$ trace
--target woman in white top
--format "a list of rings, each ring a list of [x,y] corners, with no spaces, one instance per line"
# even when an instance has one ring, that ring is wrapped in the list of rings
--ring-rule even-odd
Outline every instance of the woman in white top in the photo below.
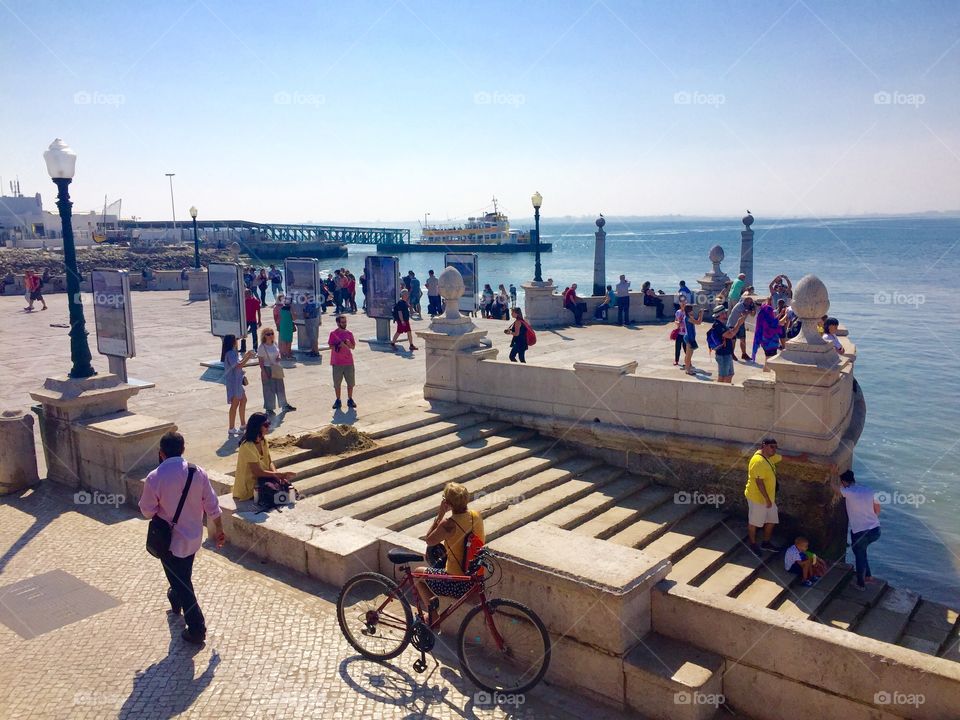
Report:
[[[280,351],[276,341],[275,331],[270,328],[264,328],[261,333],[261,343],[257,351],[257,355],[260,364],[264,403],[265,410],[268,416],[274,415],[276,407],[280,407],[284,412],[295,411],[295,407],[289,404],[286,397],[283,375],[284,370],[280,364]]]

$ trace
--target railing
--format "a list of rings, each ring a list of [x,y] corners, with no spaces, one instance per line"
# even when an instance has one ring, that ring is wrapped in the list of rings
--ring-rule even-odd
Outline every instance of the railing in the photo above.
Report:
[[[383,243],[410,244],[410,230],[394,228],[369,228],[299,224],[262,223],[240,220],[197,220],[197,230],[209,231],[244,232],[258,239],[280,242],[371,244]],[[145,229],[174,229],[174,221],[125,221],[121,220],[118,225],[124,230]],[[191,230],[192,221],[180,221],[175,226],[180,230]]]

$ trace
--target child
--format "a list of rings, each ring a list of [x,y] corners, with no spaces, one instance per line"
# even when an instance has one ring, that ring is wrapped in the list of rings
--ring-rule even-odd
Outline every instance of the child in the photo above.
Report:
[[[809,541],[805,538],[799,535],[795,540],[795,544],[786,550],[784,558],[785,569],[790,572],[801,576],[803,587],[810,587],[821,579],[821,575],[815,573],[824,571],[824,562],[818,559],[815,554],[809,551]]]
[[[829,318],[824,321],[823,326],[824,332],[822,336],[823,340],[833,345],[833,346],[838,354],[842,355],[844,351],[841,343],[836,335],[839,325],[837,318]]]

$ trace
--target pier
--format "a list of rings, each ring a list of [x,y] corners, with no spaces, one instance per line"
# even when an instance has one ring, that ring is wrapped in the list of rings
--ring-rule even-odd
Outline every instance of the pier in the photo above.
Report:
[[[264,242],[280,242],[350,244],[374,244],[384,243],[410,245],[410,230],[395,228],[372,228],[302,224],[264,223],[245,220],[196,220],[198,231],[225,236],[241,242],[246,239]],[[170,230],[191,231],[190,221],[175,223],[170,220],[161,221],[157,220],[120,220],[119,227],[124,230]]]

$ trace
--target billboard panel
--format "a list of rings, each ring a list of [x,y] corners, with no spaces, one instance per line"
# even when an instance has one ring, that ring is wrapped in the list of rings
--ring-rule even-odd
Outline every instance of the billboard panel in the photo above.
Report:
[[[129,274],[124,270],[93,270],[92,275],[93,300],[98,351],[100,354],[127,358],[135,357],[133,325],[130,295]]]
[[[244,336],[246,328],[244,320],[244,285],[240,265],[232,263],[209,263],[208,270],[209,300],[211,320],[211,332],[214,336],[223,337],[227,335]]]
[[[365,273],[367,280],[366,304],[368,317],[375,318],[391,319],[393,307],[399,298],[399,265],[398,258],[390,256],[368,256],[365,261]]]
[[[309,295],[317,296],[320,281],[319,272],[319,261],[313,258],[285,258],[284,263],[284,294],[291,307],[291,312],[294,322],[303,322],[302,307],[306,302]]]
[[[476,312],[479,308],[478,296],[479,292],[478,273],[478,253],[445,253],[445,267],[455,267],[461,274],[464,284],[464,293],[459,302],[459,311],[464,312]]]

